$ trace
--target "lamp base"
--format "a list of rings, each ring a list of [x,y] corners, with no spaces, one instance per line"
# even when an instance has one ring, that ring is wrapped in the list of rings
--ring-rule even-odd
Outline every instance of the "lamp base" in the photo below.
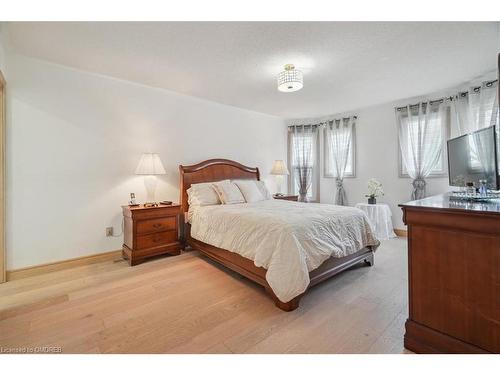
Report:
[[[283,180],[283,176],[281,175],[276,175],[276,182],[277,190],[276,195],[283,195],[283,193],[281,191]]]
[[[157,180],[156,176],[152,175],[145,176],[144,183],[146,189],[147,197],[147,203],[156,203],[155,200],[155,193],[157,185]]]

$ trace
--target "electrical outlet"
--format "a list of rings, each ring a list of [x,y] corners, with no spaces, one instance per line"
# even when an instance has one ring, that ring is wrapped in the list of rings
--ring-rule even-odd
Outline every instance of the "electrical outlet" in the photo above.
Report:
[[[113,227],[107,227],[106,230],[106,235],[107,237],[112,236],[113,236]]]

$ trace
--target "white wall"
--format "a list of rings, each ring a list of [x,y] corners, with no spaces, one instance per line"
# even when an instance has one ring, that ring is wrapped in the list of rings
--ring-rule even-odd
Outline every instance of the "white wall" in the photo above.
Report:
[[[500,24],[498,24],[498,41],[497,45],[498,47],[498,51],[496,52],[500,53]]]
[[[6,58],[5,51],[6,47],[5,36],[5,27],[4,25],[0,23],[0,69],[3,73],[5,75]]]
[[[159,152],[168,175],[160,177],[157,198],[178,201],[179,195],[178,165],[195,163],[206,159],[218,157],[232,159],[247,165],[259,167],[263,178],[274,191],[274,181],[269,174],[273,160],[286,158],[286,133],[282,119],[110,78],[71,69],[17,55],[9,55],[7,63],[9,72],[7,150],[7,268],[13,269],[72,258],[121,248],[122,238],[105,238],[105,227],[113,225],[116,232],[120,232],[121,216],[120,205],[127,204],[129,192],[136,192],[139,200],[144,201],[145,191],[142,178],[133,174],[142,152]]]

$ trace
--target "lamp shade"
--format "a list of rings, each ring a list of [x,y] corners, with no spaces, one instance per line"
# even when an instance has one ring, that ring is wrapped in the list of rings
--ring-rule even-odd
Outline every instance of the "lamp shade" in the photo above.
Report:
[[[289,175],[289,172],[283,160],[275,160],[273,164],[273,166],[271,172],[272,175]]]
[[[157,153],[143,153],[136,169],[135,174],[140,175],[162,175],[166,173],[161,160]]]

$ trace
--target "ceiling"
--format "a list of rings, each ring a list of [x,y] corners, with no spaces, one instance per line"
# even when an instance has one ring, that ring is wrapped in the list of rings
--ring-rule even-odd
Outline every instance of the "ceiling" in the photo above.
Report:
[[[8,23],[10,47],[15,52],[84,70],[161,88],[234,106],[287,118],[312,117],[338,113],[358,108],[438,91],[466,82],[496,68],[496,55],[499,51],[500,23],[488,22],[227,22],[148,22],[22,23]],[[281,93],[276,90],[276,76],[285,63],[292,63],[304,72],[304,89],[293,93]]]

